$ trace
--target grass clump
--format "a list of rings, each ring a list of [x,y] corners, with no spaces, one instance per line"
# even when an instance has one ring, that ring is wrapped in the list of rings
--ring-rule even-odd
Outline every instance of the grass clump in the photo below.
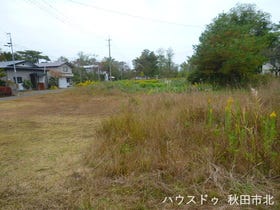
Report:
[[[222,199],[222,205],[227,203],[227,196],[231,194],[274,194],[275,201],[279,196],[275,179],[280,173],[280,159],[279,130],[280,126],[278,118],[280,99],[279,89],[280,83],[276,82],[273,87],[262,90],[257,93],[240,91],[226,92],[194,92],[187,94],[178,94],[164,93],[153,95],[137,96],[131,97],[127,104],[119,114],[104,121],[98,133],[98,140],[88,153],[86,158],[88,165],[94,169],[94,181],[105,177],[109,180],[124,180],[127,191],[122,195],[127,197],[126,205],[132,205],[144,203],[149,208],[155,207],[160,208],[173,206],[162,206],[161,201],[167,196],[202,194],[214,195]],[[107,190],[111,188],[107,185]],[[149,195],[143,197],[145,193]],[[273,101],[268,100],[272,97]],[[118,186],[122,189],[122,185]]]
[[[93,95],[118,95],[123,93],[127,94],[142,93],[150,94],[161,93],[178,93],[198,91],[209,91],[213,90],[212,85],[199,83],[191,84],[184,78],[176,78],[172,79],[161,79],[139,80],[125,80],[105,82],[99,82],[87,81],[83,83],[79,83],[76,85],[79,89],[80,92],[87,92]]]

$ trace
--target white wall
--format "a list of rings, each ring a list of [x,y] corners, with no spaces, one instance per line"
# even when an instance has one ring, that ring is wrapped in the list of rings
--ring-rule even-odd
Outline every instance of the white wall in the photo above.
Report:
[[[67,82],[67,78],[71,78],[73,77],[72,68],[69,66],[65,64],[64,65],[57,67],[49,67],[48,70],[51,70],[48,72],[48,76],[49,78],[53,76],[50,72],[50,71],[57,72],[59,72],[58,81],[58,87],[61,88],[66,88],[72,85],[71,84]]]
[[[68,86],[68,84],[66,78],[62,78],[64,77],[60,78],[59,77],[58,84],[59,88],[67,88]]]
[[[269,63],[267,63],[263,65],[262,68],[262,72],[263,74],[270,73],[272,72],[269,70],[273,69],[273,66]]]
[[[41,76],[40,75],[39,80],[38,82],[41,83],[45,83],[45,76]]]

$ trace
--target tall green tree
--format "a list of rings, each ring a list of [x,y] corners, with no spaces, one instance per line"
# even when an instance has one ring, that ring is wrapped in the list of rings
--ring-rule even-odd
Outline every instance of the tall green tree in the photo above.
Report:
[[[97,55],[85,54],[84,52],[80,52],[76,55],[78,55],[77,59],[76,59],[72,62],[77,66],[81,67],[87,65],[94,65],[92,64],[96,63],[97,59],[96,60]]]
[[[12,54],[9,52],[0,52],[0,61],[11,61],[12,59]]]
[[[229,84],[234,85],[248,81],[252,75],[260,72],[260,68],[267,59],[264,54],[264,51],[270,47],[274,36],[272,32],[273,26],[269,14],[256,9],[255,5],[249,4],[239,4],[227,13],[223,13],[214,19],[213,23],[209,24],[206,29],[201,35],[199,39],[200,43],[194,47],[195,54],[190,58],[190,63],[195,66],[195,70],[189,78],[192,82],[205,81],[216,83],[223,85]]]
[[[46,55],[42,55],[42,52],[33,50],[26,50],[24,51],[17,51],[15,54],[15,59],[18,60],[23,60],[28,61],[32,63],[39,63],[40,59],[43,59],[47,61],[50,61],[50,58],[47,56]]]
[[[15,61],[16,60],[23,60],[28,61],[32,63],[38,63],[40,59],[43,59],[47,61],[50,61],[49,57],[45,55],[42,55],[42,52],[31,50],[27,50],[23,51],[16,51],[14,54]],[[12,53],[10,52],[1,52],[0,55],[0,61],[11,61],[12,59]]]
[[[113,78],[114,76],[116,80],[127,79],[131,78],[131,72],[129,67],[128,64],[122,61],[118,61],[112,58],[111,59],[111,71]],[[105,57],[101,62],[101,70],[109,73],[109,65],[110,59],[107,57]]]
[[[93,80],[97,79],[97,76],[91,73],[87,72],[86,71],[83,66],[96,64],[97,60],[96,57],[98,56],[96,55],[85,54],[84,52],[80,52],[77,54],[77,58],[71,62],[73,65],[73,73],[74,75],[73,80],[75,83],[78,82],[83,82],[87,80]],[[59,57],[63,60],[65,60],[65,58],[63,57]]]
[[[147,49],[146,49],[141,53],[140,57],[137,58],[133,60],[133,64],[136,71],[139,76],[142,74],[149,77],[154,77],[158,75],[159,75],[158,58],[154,52]]]
[[[166,66],[167,60],[165,54],[165,50],[162,48],[161,48],[157,50],[157,55],[158,65],[158,69],[160,76],[163,76],[165,71],[166,71]]]
[[[187,77],[191,70],[191,65],[185,61],[186,62],[183,62],[180,66],[180,71],[178,71],[178,77]]]
[[[110,68],[110,63],[111,65],[111,76],[115,78],[116,79],[120,79],[121,75],[121,72],[118,65],[118,61],[117,61],[113,58],[104,57],[100,64],[101,64],[101,70],[107,72],[109,76]]]
[[[63,56],[61,56],[55,61],[62,62],[69,62],[69,59]]]
[[[174,56],[174,52],[172,48],[168,48],[167,50],[160,48],[157,52],[158,65],[159,75],[162,77],[173,77],[177,76],[178,71],[178,67],[174,62],[173,60]]]

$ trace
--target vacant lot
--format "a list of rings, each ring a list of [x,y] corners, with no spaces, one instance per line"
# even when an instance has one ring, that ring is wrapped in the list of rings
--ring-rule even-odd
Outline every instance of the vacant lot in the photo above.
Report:
[[[199,90],[195,87],[180,93],[165,93],[158,90],[159,86],[147,84],[157,91],[132,92],[124,91],[112,85],[106,86],[82,87],[60,93],[27,97],[11,101],[0,102],[0,208],[5,209],[182,209],[215,209],[219,207],[225,209],[240,209],[237,205],[229,206],[228,195],[250,195],[273,196],[273,205],[258,204],[257,209],[279,209],[279,176],[280,170],[279,161],[279,124],[280,102],[279,81],[275,81],[270,86],[260,89],[257,93],[243,90],[211,91]],[[216,198],[220,200],[215,207],[210,199],[202,205],[196,199],[197,204],[187,205],[189,195],[199,197],[206,194],[211,198]],[[243,208],[254,209],[257,207],[244,204]],[[129,88],[129,83],[124,86]]]
[[[72,192],[65,184],[67,177],[73,177],[84,170],[81,160],[89,144],[89,142],[95,134],[96,128],[99,124],[101,119],[116,112],[121,101],[118,97],[91,97],[86,94],[80,95],[73,90],[68,92],[38,96],[26,97],[21,99],[10,101],[0,102],[0,180],[0,207],[3,209],[35,209],[46,208],[55,209],[69,206],[68,200]]]

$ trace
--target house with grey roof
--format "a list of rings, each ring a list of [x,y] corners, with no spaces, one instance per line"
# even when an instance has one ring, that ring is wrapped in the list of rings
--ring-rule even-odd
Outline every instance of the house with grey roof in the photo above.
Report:
[[[47,87],[46,78],[47,80],[47,75],[45,70],[37,65],[34,64],[30,62],[22,60],[17,60],[15,61],[8,61],[0,62],[0,68],[4,70],[6,75],[4,78],[0,78],[0,79],[5,81],[8,83],[12,83],[10,82],[16,83],[18,84],[18,88],[19,90],[23,90],[24,89],[23,84],[25,80],[27,80],[31,81],[32,87],[34,89],[44,89]]]
[[[274,61],[274,66],[271,62],[270,64],[269,62],[262,65],[262,73],[265,74],[275,74],[275,76],[280,76],[280,63],[276,61],[275,63]]]
[[[46,71],[48,74],[48,78],[50,78],[52,77],[57,79],[58,81],[58,87],[61,88],[66,88],[72,86],[72,80],[73,74],[71,65],[67,62],[48,62],[44,63],[41,63],[36,65]]]

